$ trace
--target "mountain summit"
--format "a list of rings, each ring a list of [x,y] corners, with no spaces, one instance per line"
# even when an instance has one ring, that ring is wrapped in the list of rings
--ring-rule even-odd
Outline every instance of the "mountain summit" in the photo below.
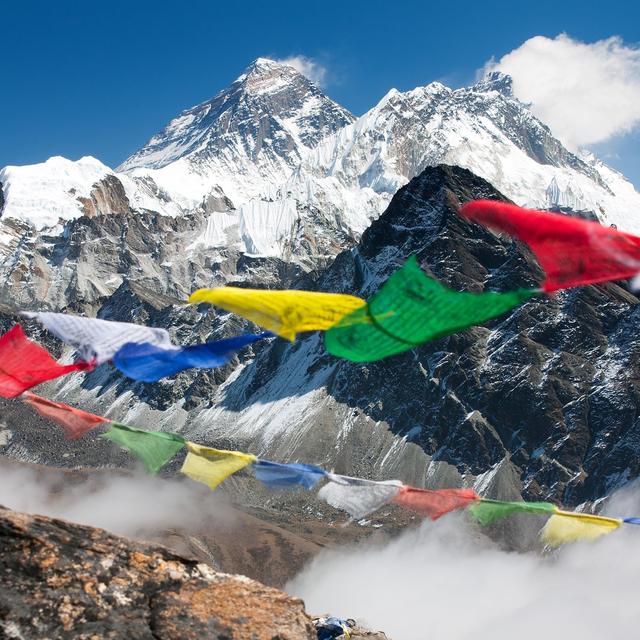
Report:
[[[184,111],[117,169],[132,175],[149,175],[172,193],[177,189],[185,202],[193,198],[193,205],[211,190],[220,189],[235,203],[258,194],[266,183],[283,182],[300,163],[305,151],[354,120],[354,116],[331,100],[315,85],[291,66],[259,57],[227,88],[209,100]],[[184,182],[188,187],[181,191],[175,182]]]
[[[640,209],[640,196],[629,182],[589,154],[573,154],[512,94],[510,77],[494,71],[474,86],[454,90],[436,82],[404,92],[392,89],[370,110],[357,119],[290,65],[265,58],[257,58],[231,85],[209,100],[183,111],[114,172],[94,159],[83,159],[75,163],[62,159],[28,167],[7,167],[0,172],[1,219],[18,219],[57,236],[67,221],[85,215],[121,213],[127,216],[149,212],[190,219],[195,234],[188,248],[212,251],[230,249],[247,256],[277,258],[308,271],[354,243],[387,206],[396,191],[429,166],[445,164],[463,167],[482,177],[519,205],[535,208],[559,208],[589,211],[605,224],[640,233],[640,219],[630,213]],[[19,230],[13,228],[2,234],[5,246],[23,246]]]

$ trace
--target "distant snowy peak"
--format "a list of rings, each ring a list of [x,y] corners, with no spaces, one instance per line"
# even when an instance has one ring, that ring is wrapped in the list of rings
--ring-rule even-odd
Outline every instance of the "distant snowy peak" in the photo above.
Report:
[[[323,94],[318,87],[292,67],[264,58],[259,58],[251,64],[239,78],[213,98],[183,112],[118,168],[123,172],[137,168],[160,169],[183,157],[195,164],[206,164],[217,156],[224,157],[231,146],[236,153],[258,162],[270,162],[274,155],[295,162],[297,147],[313,147],[323,138],[354,120],[354,116]]]
[[[403,93],[392,88],[375,107],[356,119],[290,65],[259,57],[231,85],[206,102],[184,111],[114,172],[91,157],[74,163],[61,157],[28,167],[6,167],[0,174],[0,213],[3,219],[18,218],[40,229],[86,214],[150,210],[171,217],[196,212],[207,223],[195,246],[217,248],[224,246],[251,255],[270,256],[296,261],[304,244],[306,253],[324,259],[353,241],[381,214],[396,191],[427,167],[442,164],[462,166],[485,179],[517,204],[537,208],[559,207],[593,211],[602,222],[640,233],[640,196],[623,176],[589,154],[569,152],[549,129],[512,95],[510,77],[493,72],[473,86],[453,90],[436,81]]]
[[[5,205],[2,211],[2,217],[18,219],[31,224],[37,228],[53,227],[61,220],[68,220],[82,215],[82,204],[79,199],[89,197],[93,186],[112,173],[110,169],[92,157],[84,157],[75,162],[56,156],[43,163],[23,166],[7,166],[0,170],[0,180],[4,194]]]
[[[319,182],[338,181],[343,189],[354,192],[369,188],[387,202],[398,189],[429,166],[444,164],[461,166],[484,178],[519,205],[539,208],[564,207],[594,211],[604,223],[613,222],[630,231],[640,231],[640,196],[628,181],[591,156],[571,153],[556,139],[548,128],[511,94],[511,79],[503,74],[493,73],[472,87],[453,90],[437,82],[405,92],[392,90],[372,109],[357,120],[331,136],[308,154],[303,172],[313,174]]]
[[[473,89],[480,92],[485,92],[496,91],[506,96],[511,97],[513,96],[513,81],[512,77],[499,71],[493,71],[486,74],[482,80],[474,85]]]
[[[331,100],[315,85],[291,66],[260,57],[250,65],[240,77],[210,100],[185,111],[172,121],[146,145],[121,165],[120,170],[135,178],[151,180],[184,209],[202,208],[209,213],[212,193],[217,199],[222,193],[228,209],[237,210],[253,199],[268,201],[274,198],[273,191],[284,185],[298,168],[307,152],[325,138],[353,121],[354,116]]]
[[[0,170],[0,181],[4,202],[0,210],[0,216],[4,219],[10,218],[22,221],[39,230],[45,229],[54,230],[60,223],[83,216],[129,212],[135,210],[153,210],[166,215],[175,215],[181,212],[176,205],[159,197],[155,185],[139,183],[124,175],[117,174],[95,158],[86,155],[75,162],[56,155],[43,163],[21,166],[7,166]]]

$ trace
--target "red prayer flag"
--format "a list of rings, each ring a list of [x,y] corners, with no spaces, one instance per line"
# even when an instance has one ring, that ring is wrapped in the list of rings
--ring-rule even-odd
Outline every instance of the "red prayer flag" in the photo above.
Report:
[[[518,238],[528,244],[546,273],[543,289],[548,292],[560,289],[632,277],[640,272],[640,238],[594,222],[559,214],[530,210],[502,202],[481,200],[465,204],[459,212],[462,216],[496,230],[505,232]]]
[[[44,348],[27,339],[20,325],[16,325],[0,338],[0,397],[10,398],[15,397],[31,387],[41,383],[75,371],[88,370],[94,368],[92,363],[82,362],[66,365],[59,365]]]
[[[65,435],[68,439],[77,439],[81,437],[90,430],[102,423],[109,423],[110,421],[104,417],[93,414],[74,408],[63,403],[55,402],[39,396],[30,392],[24,392],[23,397],[24,401],[30,405],[42,416],[55,422],[63,428]]]
[[[435,490],[421,489],[403,485],[399,492],[392,502],[404,507],[418,512],[435,520],[449,512],[455,510],[465,508],[474,502],[480,500],[480,496],[472,489],[439,489]]]

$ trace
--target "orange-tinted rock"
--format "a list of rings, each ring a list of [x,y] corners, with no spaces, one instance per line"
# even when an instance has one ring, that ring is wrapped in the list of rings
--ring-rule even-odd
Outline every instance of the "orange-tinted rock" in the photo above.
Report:
[[[187,640],[314,640],[316,636],[302,601],[247,578],[218,572],[194,559],[177,555],[162,547],[146,545],[112,535],[102,530],[39,516],[30,516],[0,508],[0,639],[25,638],[36,640],[70,639]]]

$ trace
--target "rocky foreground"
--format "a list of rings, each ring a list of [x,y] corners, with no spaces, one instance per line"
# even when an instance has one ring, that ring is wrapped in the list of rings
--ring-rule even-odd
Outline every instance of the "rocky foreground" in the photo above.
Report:
[[[243,576],[220,573],[193,558],[178,555],[163,547],[134,542],[98,529],[40,516],[29,515],[0,508],[0,640],[53,639],[97,640],[103,639],[154,640],[198,639],[217,640],[315,640],[316,633],[302,601]],[[384,638],[383,634],[364,633],[353,637]]]

